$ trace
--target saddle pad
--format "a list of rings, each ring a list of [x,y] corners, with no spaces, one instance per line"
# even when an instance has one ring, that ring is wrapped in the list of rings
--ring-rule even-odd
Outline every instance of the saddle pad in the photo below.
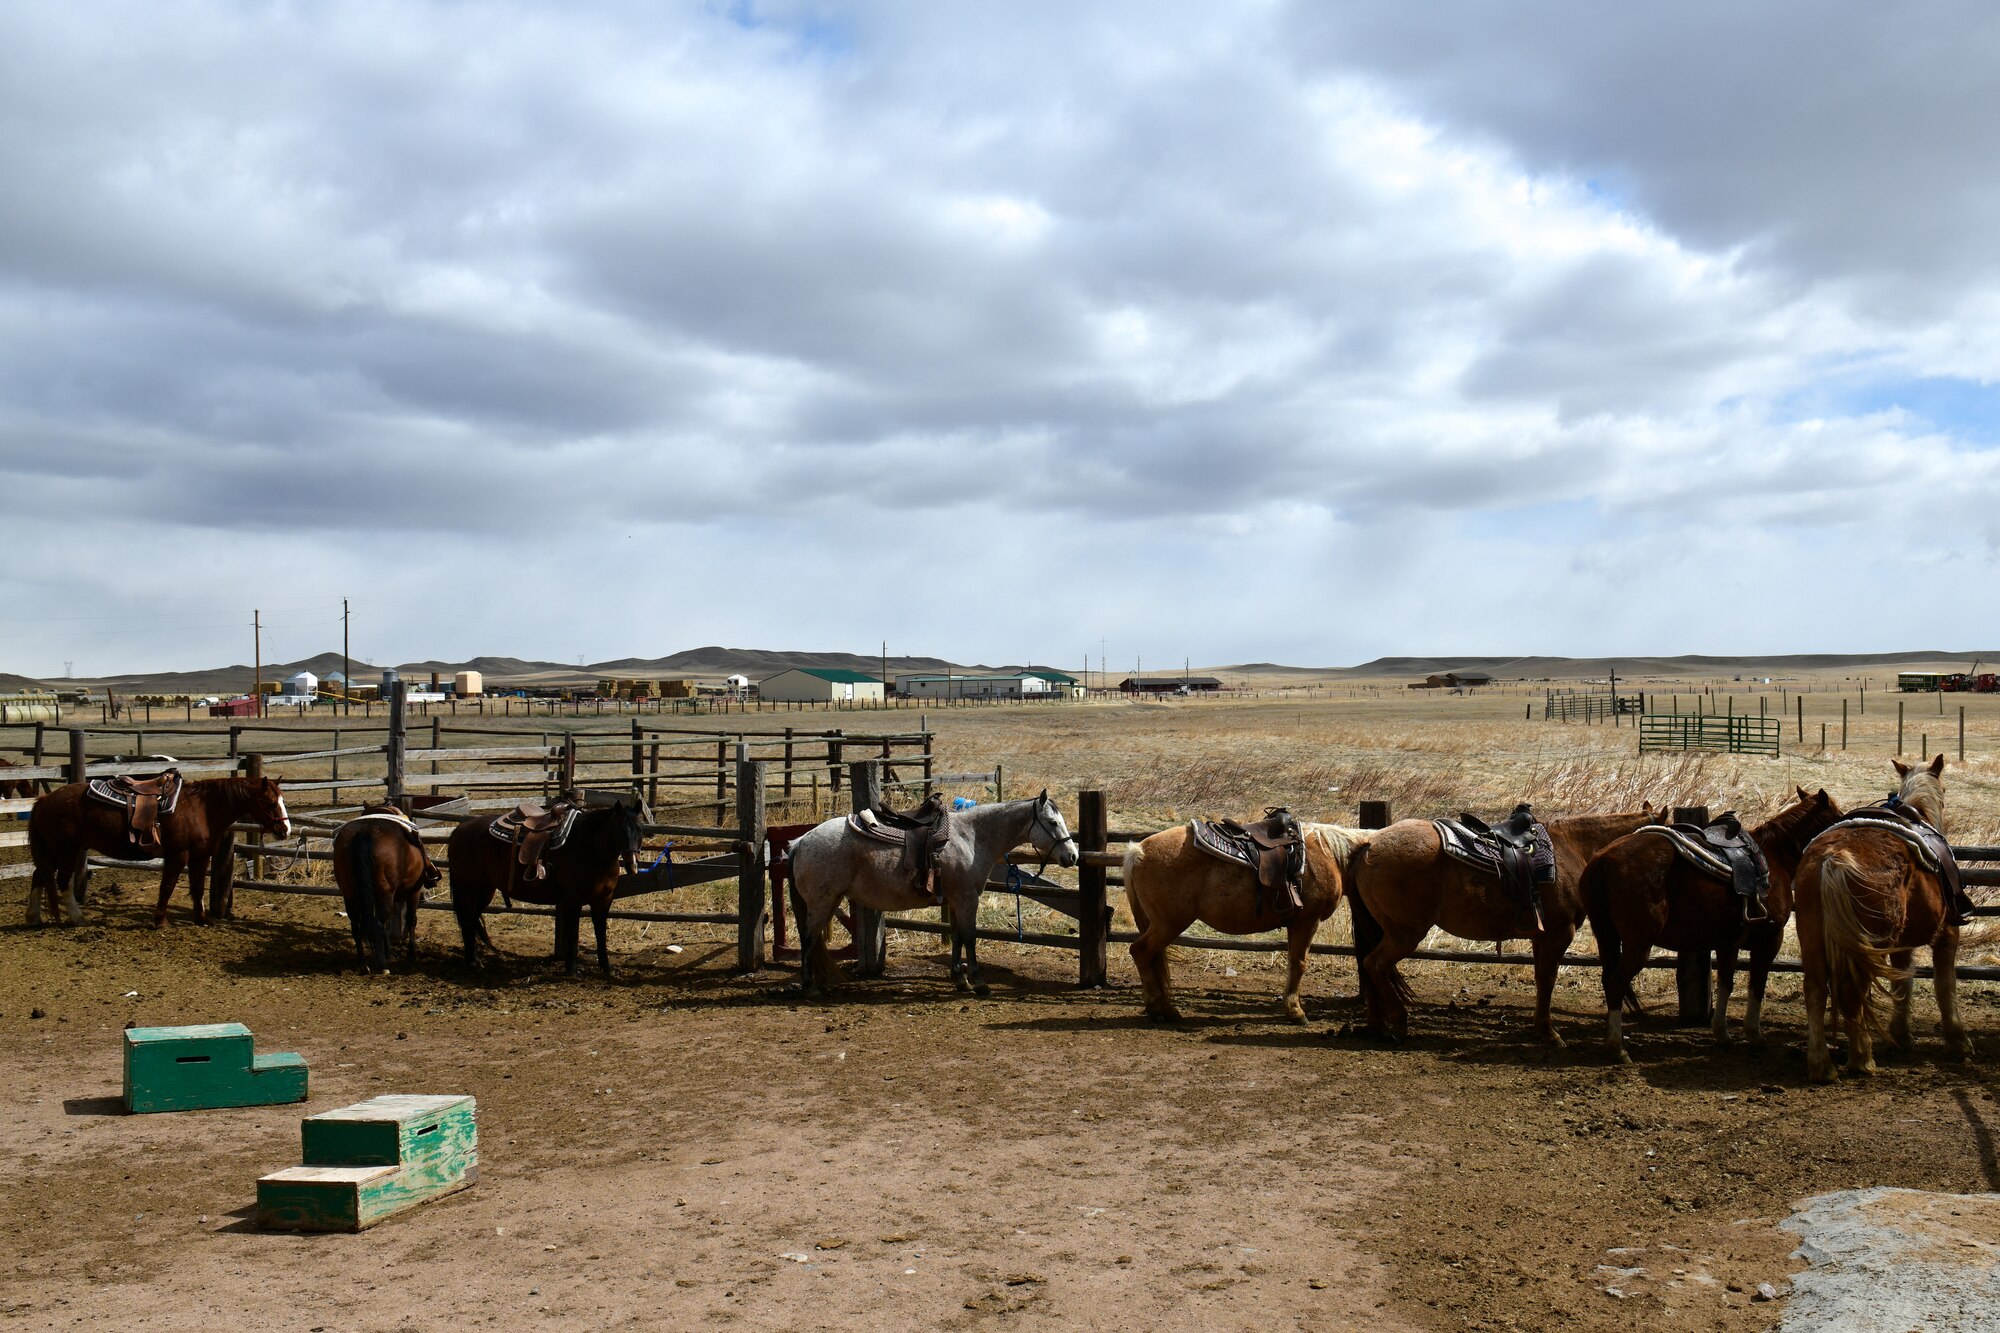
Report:
[[[132,804],[132,794],[116,787],[117,778],[88,778],[86,785],[88,795],[99,802],[121,809],[129,808]],[[187,784],[176,775],[176,780],[158,802],[158,814],[162,817],[171,814],[177,806],[179,797]]]
[[[1733,873],[1726,859],[1704,841],[1674,826],[1653,824],[1640,827],[1639,833],[1656,835],[1667,839],[1682,858],[1712,878],[1727,881],[1733,879]]]
[[[1907,820],[1891,815],[1881,815],[1865,810],[1848,816],[1816,836],[1814,842],[1837,829],[1858,828],[1878,829],[1898,837],[1911,848],[1920,866],[1927,871],[1937,874],[1945,883],[1949,893],[1962,898],[1963,892],[1959,868],[1948,841],[1941,832],[1926,822],[1913,816]]]
[[[548,834],[547,839],[541,846],[544,852],[557,850],[564,845],[572,830],[580,811],[577,807],[567,807],[562,810],[562,819]],[[489,834],[497,839],[510,844],[514,843],[520,830],[518,820],[510,812],[496,818],[489,826]]]
[[[1500,851],[1496,845],[1455,820],[1435,818],[1432,822],[1439,835],[1444,852],[1469,867],[1497,877],[1500,873]],[[1531,862],[1534,880],[1539,883],[1552,882],[1557,877],[1553,849],[1545,826],[1538,821],[1534,824]]]
[[[1254,870],[1258,869],[1259,858],[1253,850],[1230,838],[1208,821],[1192,818],[1189,822],[1190,833],[1198,848],[1213,856]]]
[[[416,826],[409,818],[397,811],[370,811],[354,817],[347,822],[351,824],[367,820],[382,820],[390,822],[410,832],[416,832]]]

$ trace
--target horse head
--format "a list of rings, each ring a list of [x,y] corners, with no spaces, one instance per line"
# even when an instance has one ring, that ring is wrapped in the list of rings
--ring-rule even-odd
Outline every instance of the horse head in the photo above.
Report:
[[[1055,860],[1063,868],[1074,868],[1079,862],[1079,853],[1074,837],[1068,829],[1060,810],[1045,789],[1036,797],[1034,822],[1030,828],[1029,839],[1038,854]]]
[[[266,777],[244,784],[249,800],[249,817],[263,827],[265,831],[281,838],[290,836],[291,826],[279,779]]]
[[[1945,765],[1945,756],[1941,752],[1927,765],[1913,767],[1892,759],[1892,764],[1901,779],[1899,789],[1892,800],[1894,804],[1909,806],[1935,828],[1942,829],[1945,811],[1941,775]]]

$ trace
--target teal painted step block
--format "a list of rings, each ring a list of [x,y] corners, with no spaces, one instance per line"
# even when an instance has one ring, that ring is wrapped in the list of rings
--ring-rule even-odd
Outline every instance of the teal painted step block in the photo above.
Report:
[[[127,1029],[124,1035],[124,1105],[130,1114],[281,1104],[304,1101],[308,1094],[308,1069],[302,1056],[291,1052],[257,1056],[249,1028],[237,1023]]]
[[[263,1229],[293,1231],[359,1231],[413,1207],[469,1187],[477,1176],[476,1101],[465,1095],[423,1096],[384,1095],[369,1101],[304,1119],[301,1125],[304,1164],[269,1174],[258,1181],[257,1219]]]

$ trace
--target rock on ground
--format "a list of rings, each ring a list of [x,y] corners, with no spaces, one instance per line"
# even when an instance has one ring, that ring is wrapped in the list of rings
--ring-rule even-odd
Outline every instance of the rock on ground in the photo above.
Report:
[[[1793,1293],[1779,1328],[1786,1333],[1906,1333],[1910,1330],[2000,1330],[2000,1194],[1962,1195],[1880,1187],[1824,1194],[1806,1200],[1781,1226],[1802,1238],[1796,1255],[1810,1265],[1793,1277]]]

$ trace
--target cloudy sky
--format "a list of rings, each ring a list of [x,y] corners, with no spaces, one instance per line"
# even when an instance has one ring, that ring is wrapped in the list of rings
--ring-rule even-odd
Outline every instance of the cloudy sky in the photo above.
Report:
[[[263,610],[267,659],[338,648],[339,598],[353,599],[355,654],[381,661],[491,653],[589,661],[708,644],[1039,660],[1351,663],[1384,653],[1727,653],[1991,646],[2000,524],[2000,11],[1986,4],[975,4],[27,3],[0,8],[0,670],[90,673],[247,660],[251,609]]]

